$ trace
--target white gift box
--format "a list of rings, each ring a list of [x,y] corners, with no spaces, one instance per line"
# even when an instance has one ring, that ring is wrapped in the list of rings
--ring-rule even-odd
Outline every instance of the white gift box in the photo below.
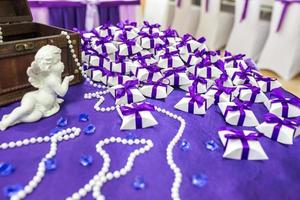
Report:
[[[253,103],[264,103],[268,101],[268,97],[258,88],[256,90],[258,91],[253,91],[250,87],[241,85],[242,86],[238,86],[234,92],[234,96],[241,100],[242,101],[251,101]]]
[[[271,139],[280,143],[288,145],[292,145],[295,137],[299,136],[300,134],[300,130],[298,125],[291,123],[290,126],[288,126],[281,122],[277,123],[278,122],[268,122],[266,121],[256,127],[257,130],[265,136]],[[277,117],[281,120],[278,121],[291,121],[286,119]]]
[[[117,85],[112,87],[109,90],[113,97],[115,98],[116,102],[117,105],[126,104],[135,103],[140,102],[145,100],[145,98],[140,91],[136,88],[132,88],[128,89],[132,95],[132,101],[128,95],[127,89],[124,93],[124,96],[123,96],[119,98],[116,97],[116,90],[121,89],[125,88],[124,87],[123,85]]]
[[[131,60],[137,61],[141,64],[149,65],[157,63],[157,61],[153,56],[153,55],[150,51],[146,50],[143,50],[139,52],[130,58],[133,59]]]
[[[177,45],[178,48],[180,52],[180,54],[183,54],[192,53],[199,49],[201,50],[206,49],[208,48],[204,45],[206,44],[201,43],[196,40],[193,39],[188,41],[187,40],[186,45],[181,44]]]
[[[225,73],[223,73],[219,78],[215,80],[215,83],[221,85],[225,87],[234,87],[234,86],[229,76]]]
[[[185,91],[189,91],[189,87],[193,85],[197,86],[195,87],[196,89],[196,93],[206,93],[211,86],[213,85],[213,81],[209,79],[204,79],[208,82],[207,83],[203,83],[198,81],[192,80],[190,80],[189,84],[180,86],[181,89]]]
[[[162,33],[159,28],[144,27],[142,27],[141,30],[141,32],[144,32],[148,34],[159,33],[161,36]]]
[[[97,69],[91,69],[93,68],[86,70],[87,76],[93,81],[98,82],[102,82],[103,72],[101,70]]]
[[[202,61],[202,58],[200,57],[195,56],[193,53],[186,53],[184,54],[180,54],[181,59],[188,65],[191,66],[193,66]]]
[[[138,30],[139,29],[135,28],[130,29],[132,30],[124,31],[121,29],[116,30],[114,36],[114,40],[120,41],[119,37],[121,36],[121,35],[130,40],[134,39],[134,38],[138,37]]]
[[[225,59],[223,59],[225,63],[224,67],[227,68],[238,68],[247,69],[248,67],[248,66],[243,59],[244,55],[240,54],[235,56],[228,56],[223,58]],[[233,58],[236,57],[235,59]]]
[[[146,128],[154,126],[158,124],[158,123],[153,116],[150,111],[146,110],[139,111],[135,113],[128,115],[123,114],[122,111],[122,106],[121,108],[117,108],[117,111],[122,120],[122,124],[120,130],[134,130],[140,128]],[[137,115],[139,115],[141,122],[142,127],[138,127],[137,121]],[[132,104],[130,105],[125,105],[128,107],[132,108],[136,107]],[[144,103],[140,103],[136,105],[140,105]]]
[[[165,75],[163,76],[169,80],[169,84],[173,86],[177,86],[186,85],[190,83],[190,81],[186,73],[185,72],[185,67],[181,67],[179,68],[175,68],[163,69],[162,72]]]
[[[180,55],[175,55],[177,56],[171,56],[167,58],[160,57],[158,62],[158,66],[163,69],[171,68],[175,68],[180,67],[185,65],[179,56]]]
[[[212,78],[216,78],[220,77],[220,76],[222,73],[222,71],[218,69],[219,68],[213,66],[209,67],[210,66],[204,67],[200,67],[202,68],[197,67],[197,65],[189,67],[188,66],[188,71],[196,76],[200,76],[201,77],[210,79]]]
[[[90,55],[89,58],[88,63],[90,68],[91,67],[99,67],[110,68],[111,64],[110,60],[109,59],[109,58],[104,57],[96,55]]]
[[[268,160],[268,156],[266,154],[259,141],[257,140],[248,140],[244,141],[244,143],[247,142],[248,150],[244,148],[245,144],[244,145],[242,139],[232,139],[226,138],[226,135],[230,134],[236,134],[232,131],[228,130],[220,130],[218,133],[220,139],[222,143],[225,148],[225,151],[223,155],[223,158],[234,159],[239,160],[243,159],[252,160]],[[242,132],[245,136],[249,136],[254,131],[246,131],[246,130]],[[248,158],[242,158],[243,154],[246,150],[249,153],[246,153],[247,157]]]
[[[238,106],[236,103],[232,102],[222,102],[224,103],[219,103],[218,105],[222,113],[225,118],[225,121],[229,124],[237,126],[256,127],[259,123],[255,115],[252,110],[248,109],[241,108],[244,112],[245,113],[244,118],[241,122],[240,120],[242,119],[241,111],[239,109],[231,111],[229,110],[227,113],[226,111],[228,108]]]
[[[228,68],[230,69],[226,69],[227,74],[228,74],[231,79],[233,84],[237,86],[238,85],[242,85],[248,83],[249,83],[254,86],[258,86],[258,85],[254,77],[253,77],[251,72],[250,71],[248,72],[244,72],[249,74],[248,75],[246,79],[241,78],[238,74],[243,72],[238,68]]]
[[[129,60],[125,60],[127,61],[115,62],[111,62],[111,63],[110,67],[105,67],[106,69],[111,71],[114,72],[121,73],[119,74],[125,75],[129,74],[130,70],[133,65],[133,62]]]
[[[258,87],[259,86],[263,92],[269,92],[273,90],[281,87],[282,86],[281,83],[274,78],[263,78],[259,80],[257,80]]]
[[[198,95],[203,98],[204,102],[200,105],[195,101],[193,103],[192,97],[188,96],[183,97],[174,107],[179,110],[190,113],[198,115],[202,115],[206,114],[206,111],[210,108],[213,103],[213,99],[210,97],[205,95],[197,94]]]
[[[174,90],[173,87],[172,87],[168,85],[160,85],[156,84],[152,85],[153,84],[144,84],[140,89],[141,93],[145,96],[149,98],[156,99],[164,99],[169,96],[172,91]]]
[[[227,93],[223,91],[219,88],[217,86],[214,85],[207,91],[206,95],[209,96],[210,96],[215,99],[214,104],[217,104],[223,102],[229,102],[233,100],[234,96],[233,97],[233,92],[227,92]],[[233,91],[234,91],[233,87],[232,90]]]
[[[157,70],[152,71],[151,68],[153,67],[149,66],[150,67],[145,66],[137,65],[136,64],[131,66],[131,72],[136,76],[138,80],[143,81],[148,81],[153,80],[151,81],[156,81],[162,78],[163,78],[163,76],[159,70],[155,71]],[[159,67],[156,67],[154,64],[154,69]]]
[[[104,25],[97,27],[93,30],[101,37],[113,36],[114,35],[116,30],[118,30],[118,28],[114,26],[111,26]]]
[[[173,46],[166,46],[162,45],[158,45],[152,50],[151,48],[150,50],[155,56],[156,59],[159,60],[161,56],[165,55],[166,54],[171,54],[179,56],[179,52],[177,48]]]
[[[126,56],[133,55],[141,51],[142,50],[142,46],[141,48],[136,42],[135,45],[128,45],[124,43],[123,43],[119,45],[119,55],[122,56]],[[131,52],[130,50],[131,48]]]
[[[148,37],[140,37],[139,42],[140,40],[140,46],[145,49],[150,49],[155,48],[156,45],[160,44],[164,44],[164,40],[163,42],[159,37],[152,37],[154,38]]]
[[[114,53],[118,51],[118,49],[112,41],[110,42],[101,42],[101,39],[97,38],[93,39],[92,38],[91,45],[92,49],[93,49],[99,53],[100,54],[110,54]]]
[[[103,74],[105,75],[101,77],[101,82],[105,84],[106,85],[110,86],[114,86],[118,85],[123,84],[128,81],[133,80],[134,80],[134,78],[124,75],[119,74],[119,73],[112,72],[108,74]]]
[[[279,102],[275,102],[280,99],[273,99],[266,102],[268,103],[265,104],[268,109],[270,113],[274,114],[279,117],[290,118],[299,117],[300,115],[300,107],[297,106],[290,103],[287,103],[283,98],[283,103]],[[287,111],[284,107],[284,104],[288,105],[287,106]],[[286,100],[289,100],[289,98],[286,98]]]

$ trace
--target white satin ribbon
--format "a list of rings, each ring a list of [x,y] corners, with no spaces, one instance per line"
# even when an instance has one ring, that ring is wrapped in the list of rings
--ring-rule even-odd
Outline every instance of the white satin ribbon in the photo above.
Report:
[[[95,27],[99,26],[100,22],[99,21],[99,14],[97,4],[98,6],[99,0],[83,0],[83,2],[87,5],[86,8],[86,12],[85,27],[87,31],[90,31]]]

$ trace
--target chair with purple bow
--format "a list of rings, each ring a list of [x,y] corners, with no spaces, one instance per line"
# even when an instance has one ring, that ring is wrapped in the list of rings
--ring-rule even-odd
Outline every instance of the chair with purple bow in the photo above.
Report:
[[[179,34],[182,35],[186,33],[189,33],[193,35],[196,33],[196,30],[198,22],[200,15],[200,7],[198,6],[194,6],[192,0],[177,0],[176,3],[174,16],[172,24],[172,28],[173,28],[178,31]]]
[[[242,53],[255,60],[258,60],[260,54],[267,38],[270,24],[269,19],[270,14],[271,16],[271,6],[274,0],[267,0],[270,2],[265,2],[261,0],[236,0],[235,5],[235,17],[234,26],[227,44],[226,49],[234,54]]]
[[[300,39],[299,41],[300,31],[299,21],[300,17],[300,0],[277,0],[274,5],[272,18],[271,22],[271,26],[268,38],[261,55],[259,59],[258,66],[260,68],[272,70],[286,80],[292,79],[296,75],[300,72]]]
[[[169,4],[169,0],[147,0],[145,1],[144,20],[148,21],[152,24],[153,23],[157,23],[161,24],[163,29],[167,27],[170,24],[167,24],[167,20],[170,9]]]
[[[196,37],[204,36],[207,40],[206,44],[207,44],[208,48],[213,49],[219,49],[225,46],[227,42],[233,25],[234,17],[233,13],[229,11],[228,6],[223,5],[221,0],[201,0],[201,10],[199,23],[197,32]]]

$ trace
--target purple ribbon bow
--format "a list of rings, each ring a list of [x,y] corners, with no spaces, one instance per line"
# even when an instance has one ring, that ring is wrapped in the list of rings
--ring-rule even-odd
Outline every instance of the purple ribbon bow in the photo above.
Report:
[[[289,8],[291,4],[296,3],[300,3],[300,0],[278,0],[283,4],[283,8],[280,18],[278,25],[276,29],[276,32],[279,32],[281,28],[287,13],[288,9]]]
[[[179,35],[176,30],[169,28],[164,31],[164,36],[167,37],[179,37]]]
[[[130,31],[133,27],[137,27],[137,22],[131,22],[128,20],[126,20],[123,22],[116,23],[118,24],[116,26],[121,29],[127,30],[129,28]]]
[[[282,119],[273,114],[269,113],[264,116],[266,122],[269,123],[274,123],[277,125],[274,128],[273,133],[271,139],[277,141],[277,139],[278,139],[281,127],[284,125],[294,130],[294,134],[298,125],[297,122],[291,121],[293,120],[286,119]]]
[[[206,0],[205,7],[205,11],[208,12],[209,10],[209,2],[210,4],[209,0]]]
[[[253,73],[253,74],[256,80],[258,81],[262,81],[266,83],[267,84],[266,87],[266,92],[270,92],[272,88],[271,85],[272,87],[272,82],[278,80],[275,78],[269,77],[265,77],[258,73],[254,72]]]
[[[194,74],[190,73],[189,72],[188,77],[190,80],[193,80],[192,86],[196,88],[197,90],[197,86],[199,83],[205,85],[207,84],[207,80],[206,79],[202,77],[196,76]]]
[[[112,37],[111,36],[107,36],[105,37],[101,37],[100,39],[95,42],[96,47],[97,46],[100,46],[101,45],[102,52],[107,54],[107,49],[105,45],[105,43],[108,43],[112,41]]]
[[[144,26],[144,27],[149,28],[149,33],[152,34],[153,34],[153,29],[156,29],[154,28],[158,29],[162,26],[161,25],[157,23],[153,24],[151,24],[147,21],[145,21],[143,22]]]
[[[197,92],[196,94],[197,88],[193,87],[195,86],[191,86],[187,89],[189,89],[189,94],[190,95],[186,96],[191,98],[188,105],[188,112],[190,113],[194,113],[194,103],[196,103],[200,108],[205,102],[205,109],[207,109],[206,99],[199,94]]]
[[[140,84],[138,80],[128,80],[130,81],[126,81],[122,88],[120,88],[116,89],[115,93],[115,97],[117,98],[121,98],[122,97],[127,93],[128,103],[133,103],[133,95],[131,91],[132,88],[136,88],[136,85]]]
[[[228,144],[228,140],[231,139],[236,140],[234,139],[239,139],[242,143],[243,148],[241,158],[243,160],[247,160],[249,155],[250,148],[249,147],[248,141],[257,141],[258,139],[261,135],[258,133],[253,131],[247,135],[246,136],[242,130],[237,130],[229,127],[226,127],[221,129],[222,130],[229,131],[232,133],[225,134],[225,138],[227,139],[225,146],[225,150],[226,149]]]
[[[236,89],[232,87],[226,87],[222,85],[224,84],[220,81],[216,81],[216,88],[217,92],[215,93],[214,98],[215,99],[214,104],[218,104],[220,101],[220,97],[222,93],[224,93],[228,95],[229,95],[233,94],[231,93]]]
[[[282,107],[282,117],[287,118],[288,118],[289,105],[287,104],[291,104],[297,107],[300,107],[300,99],[296,97],[290,98],[285,98],[279,89],[274,89],[271,94],[271,97],[275,97],[277,98],[270,101],[273,103],[281,103]]]
[[[137,45],[136,44],[135,40],[133,39],[130,40],[125,37],[123,36],[125,35],[119,35],[119,38],[121,42],[127,45],[128,50],[128,54],[131,55],[133,54],[133,46]]]
[[[142,123],[142,118],[139,112],[144,111],[155,111],[155,110],[154,106],[148,103],[134,104],[136,103],[132,104],[132,107],[128,106],[122,106],[120,109],[121,113],[125,116],[127,116],[135,114],[136,128],[139,129],[143,128]]]
[[[170,52],[168,51],[170,50],[166,49],[167,50],[164,54],[160,56],[162,59],[167,59],[168,61],[168,68],[174,67],[173,66],[173,57],[175,56],[179,56],[177,51]]]
[[[171,68],[164,72],[164,78],[167,78],[173,75],[174,75],[174,86],[179,86],[180,77],[179,77],[178,73],[185,73],[186,69],[187,68],[183,66],[181,67],[175,68]]]
[[[229,112],[239,111],[240,112],[240,116],[238,121],[237,126],[243,126],[244,120],[245,122],[246,114],[245,110],[250,110],[249,103],[247,102],[241,102],[236,100],[235,103],[237,105],[227,106],[225,111],[224,116],[226,118]]]

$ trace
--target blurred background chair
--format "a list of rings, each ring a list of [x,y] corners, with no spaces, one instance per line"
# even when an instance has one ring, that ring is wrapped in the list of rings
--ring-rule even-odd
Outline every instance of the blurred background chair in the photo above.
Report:
[[[269,31],[273,0],[236,0],[235,5],[235,17],[234,24],[229,40],[227,44],[226,49],[234,54],[242,53],[251,58],[257,61],[267,38]]]
[[[172,24],[172,28],[176,30],[177,30],[180,35],[184,35],[186,33],[191,33],[189,34],[195,35],[195,34],[197,30],[197,26],[199,22],[200,12],[200,6],[197,6],[193,4],[194,0],[177,0],[175,6],[174,15]]]
[[[219,0],[201,0],[201,8],[200,21],[196,35],[198,37],[204,36],[207,40],[207,44],[208,48],[213,49],[219,49],[225,46],[228,40],[233,25],[234,17],[233,11],[231,7],[226,4],[226,0],[223,1]]]
[[[144,15],[144,19],[150,22],[151,23],[157,23],[161,24],[163,28],[166,28],[167,26],[167,21],[169,13],[169,0],[146,0],[145,2]]]
[[[264,47],[258,63],[259,68],[264,69],[268,69],[273,71],[286,80],[292,79],[300,70],[300,29],[299,21],[300,17],[300,0],[296,1],[276,1],[273,9],[273,13],[269,35],[266,43]]]

